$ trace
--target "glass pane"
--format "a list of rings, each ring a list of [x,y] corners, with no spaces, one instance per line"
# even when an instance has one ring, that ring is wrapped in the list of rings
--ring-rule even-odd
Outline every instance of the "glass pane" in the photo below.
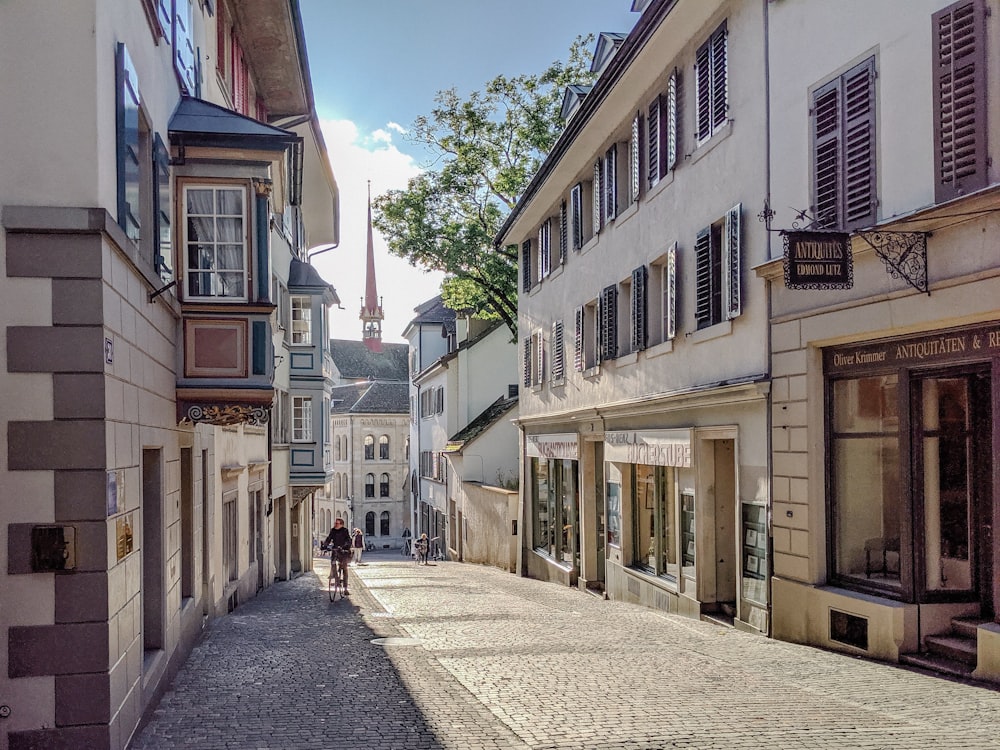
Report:
[[[211,242],[215,240],[215,234],[214,223],[211,218],[203,218],[189,217],[187,230],[188,232],[188,242],[195,243],[200,241]]]
[[[633,494],[634,499],[633,514],[636,526],[634,563],[638,566],[655,572],[656,560],[656,539],[654,534],[655,522],[655,498],[654,475],[653,467],[638,464],[635,468],[635,484]]]
[[[218,231],[219,242],[237,243],[241,243],[243,238],[243,223],[241,218],[217,218],[216,223]]]
[[[659,522],[657,532],[661,558],[658,572],[676,578],[678,572],[677,541],[675,532],[676,502],[672,468],[656,467],[658,493]]]
[[[743,524],[742,533],[743,564],[742,579],[742,594],[743,598],[760,603],[766,603],[767,551],[766,507],[757,505],[743,504],[742,509]]]
[[[218,262],[219,269],[238,270],[243,270],[243,248],[239,245],[219,245],[217,250]]]
[[[610,464],[605,464],[608,475],[608,480],[606,484],[607,543],[619,547],[622,543],[621,536],[621,493],[620,472]]]
[[[243,211],[243,191],[240,189],[222,189],[217,192],[218,204],[218,215],[241,216]]]
[[[229,272],[218,274],[219,289],[218,290],[218,296],[227,297],[241,297],[245,296],[244,278],[242,273],[234,273]]]
[[[186,191],[187,201],[187,214],[210,215],[213,213],[213,191],[210,189],[190,189]]]
[[[560,491],[562,534],[560,558],[563,562],[576,566],[575,554],[579,547],[577,516],[575,506],[575,462],[568,460],[562,460],[560,468]]]
[[[211,274],[207,273],[188,273],[188,296],[207,296],[211,294]]]
[[[866,433],[895,432],[898,428],[897,389],[898,379],[896,374],[848,380],[841,380],[833,382],[834,398],[834,431],[840,433]]]
[[[546,549],[550,541],[550,517],[548,507],[548,461],[536,458],[531,459],[534,481],[534,525],[533,534],[534,544],[536,548]]]
[[[924,512],[926,586],[928,590],[970,590],[973,584],[970,548],[971,530],[969,460],[969,401],[968,384],[965,379],[935,379],[922,381],[923,416]]]
[[[900,586],[900,530],[901,502],[899,488],[899,444],[895,437],[871,437],[867,438],[841,438],[834,441],[834,470],[835,488],[834,507],[836,571],[839,575],[870,581],[893,587]]]
[[[194,270],[205,270],[214,268],[214,247],[209,245],[188,245],[188,267]]]
[[[696,556],[695,517],[695,497],[688,492],[681,495],[681,528],[682,564],[685,573],[693,574]]]

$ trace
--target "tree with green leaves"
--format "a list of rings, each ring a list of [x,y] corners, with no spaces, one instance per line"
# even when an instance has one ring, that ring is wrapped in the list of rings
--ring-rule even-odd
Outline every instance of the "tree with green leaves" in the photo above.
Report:
[[[469,311],[482,318],[502,320],[515,336],[517,328],[517,281],[518,259],[516,249],[492,247],[494,238],[565,126],[560,113],[564,88],[570,84],[590,84],[595,76],[589,71],[592,36],[576,38],[566,62],[555,62],[539,75],[495,76],[483,89],[462,98],[454,88],[438,92],[431,115],[417,117],[408,137],[430,151],[434,167],[409,180],[406,190],[390,191],[374,200],[374,223],[387,241],[390,252],[423,269],[444,271],[442,294],[445,305],[454,310]]]

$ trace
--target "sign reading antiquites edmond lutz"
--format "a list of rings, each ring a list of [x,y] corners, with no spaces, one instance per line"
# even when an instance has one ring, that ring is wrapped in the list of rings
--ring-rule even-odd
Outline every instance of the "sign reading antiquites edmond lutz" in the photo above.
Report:
[[[790,289],[847,289],[853,287],[853,264],[850,237],[848,233],[825,231],[790,231],[785,233],[784,275],[786,287]]]

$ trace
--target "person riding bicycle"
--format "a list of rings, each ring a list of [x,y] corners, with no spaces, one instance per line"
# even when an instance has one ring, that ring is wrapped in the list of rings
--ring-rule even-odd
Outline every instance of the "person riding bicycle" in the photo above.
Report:
[[[335,562],[339,562],[343,577],[344,595],[348,594],[347,586],[348,580],[348,563],[352,555],[351,546],[352,540],[350,531],[345,527],[342,519],[336,519],[321,548],[331,550],[331,578],[333,574]]]
[[[422,533],[420,537],[414,542],[414,547],[416,554],[418,564],[427,564],[427,561],[429,549],[429,541],[426,533]]]

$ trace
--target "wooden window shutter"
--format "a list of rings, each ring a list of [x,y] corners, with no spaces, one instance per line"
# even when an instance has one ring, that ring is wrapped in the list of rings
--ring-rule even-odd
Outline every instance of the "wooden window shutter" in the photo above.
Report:
[[[875,224],[877,213],[875,147],[875,75],[874,58],[870,58],[844,75],[844,126],[845,142],[843,155],[845,167],[844,206],[844,227],[850,229]]]
[[[932,46],[935,62],[933,81],[934,86],[935,198],[939,203],[986,186],[988,180],[986,143],[987,123],[985,8],[982,0],[962,0],[932,15]]]
[[[551,341],[551,357],[550,376],[552,380],[559,380],[565,377],[564,329],[563,322],[560,320],[553,323]]]
[[[139,203],[140,185],[140,141],[139,122],[140,92],[135,68],[124,44],[118,43],[116,49],[116,97],[117,183],[118,222],[130,240],[140,239],[141,211]]]
[[[170,183],[169,152],[158,133],[154,138],[153,161],[153,171],[155,178],[156,188],[153,192],[154,204],[154,221],[156,225],[153,234],[155,246],[154,268],[166,284],[173,278],[171,230],[171,188]]]
[[[647,346],[648,314],[648,272],[647,267],[643,265],[633,270],[631,288],[631,324],[630,328],[631,334],[631,351],[637,351],[644,350]]]
[[[660,161],[661,154],[660,147],[660,98],[656,97],[649,105],[646,122],[647,146],[647,183],[651,187],[659,181],[661,172]]]
[[[699,142],[707,139],[711,134],[712,117],[711,106],[712,102],[711,89],[711,52],[710,43],[707,42],[697,50],[695,65],[697,116],[696,124],[697,130],[697,138]]]
[[[194,97],[197,87],[196,63],[197,57],[193,40],[192,22],[193,16],[191,0],[174,0],[173,44],[174,66],[183,90]]]
[[[226,17],[225,3],[220,0],[217,11],[216,22],[216,40],[217,44],[216,57],[216,67],[221,76],[225,79],[226,71],[226,45],[229,34],[229,30],[228,21]]]
[[[712,298],[713,286],[711,256],[711,228],[705,228],[698,233],[695,245],[695,317],[698,327],[712,324]]]
[[[593,235],[599,234],[602,224],[602,197],[603,195],[601,177],[602,179],[602,162],[599,158],[594,164],[593,187],[593,209],[592,213],[593,227]]]
[[[583,212],[582,195],[583,187],[582,183],[577,183],[572,189],[570,194],[572,227],[573,233],[572,248],[576,251],[581,250],[583,243]]]
[[[551,270],[551,224],[548,218],[541,225],[539,229],[538,239],[539,259],[539,280],[543,279],[548,276]]]
[[[559,242],[558,261],[560,265],[564,264],[567,258],[568,252],[568,237],[567,233],[568,227],[568,215],[567,204],[564,199],[560,204],[559,215]]]
[[[664,281],[663,288],[664,334],[665,340],[672,340],[676,335],[676,264],[677,246],[675,242],[668,251],[665,272],[666,276]]]
[[[157,21],[164,36],[169,38],[170,34],[171,20],[171,0],[155,0],[156,13]]]
[[[839,80],[825,85],[816,90],[813,95],[812,119],[813,141],[814,211],[818,225],[825,228],[839,227],[841,223],[839,208],[841,201],[840,189],[841,159],[841,104]]]
[[[678,147],[678,73],[675,69],[669,77],[665,100],[665,155],[663,167],[664,173],[676,167]]]
[[[711,38],[711,75],[712,79],[711,90],[712,128],[713,132],[725,124],[728,118],[728,59],[727,42],[728,36],[727,29],[724,24]]]
[[[616,285],[612,285],[605,288],[602,293],[600,305],[601,331],[601,341],[602,345],[601,356],[602,360],[614,360],[618,355],[617,330],[617,312],[618,290]]]
[[[604,161],[604,177],[603,181],[604,189],[604,205],[606,221],[611,222],[617,215],[618,192],[617,189],[617,144],[614,144],[607,150]]]
[[[640,140],[641,116],[637,113],[633,119],[631,127],[629,145],[629,203],[633,203],[638,200],[640,189],[640,177],[641,173],[640,164]]]
[[[522,292],[529,292],[532,287],[531,260],[531,240],[525,240],[522,244],[521,260],[522,274]]]
[[[530,387],[532,383],[531,363],[532,357],[532,346],[533,340],[531,335],[523,339],[522,348],[523,346],[522,378],[522,382],[525,387]]]
[[[534,346],[535,358],[533,370],[533,380],[534,384],[541,384],[544,379],[545,352],[544,351],[544,337],[541,331],[534,333]]]
[[[584,345],[585,307],[581,306],[576,308],[575,313],[574,350],[574,369],[578,372],[584,371]]]
[[[742,307],[741,268],[741,204],[738,204],[727,212],[724,225],[722,271],[723,312],[726,319],[730,320],[740,316]]]

